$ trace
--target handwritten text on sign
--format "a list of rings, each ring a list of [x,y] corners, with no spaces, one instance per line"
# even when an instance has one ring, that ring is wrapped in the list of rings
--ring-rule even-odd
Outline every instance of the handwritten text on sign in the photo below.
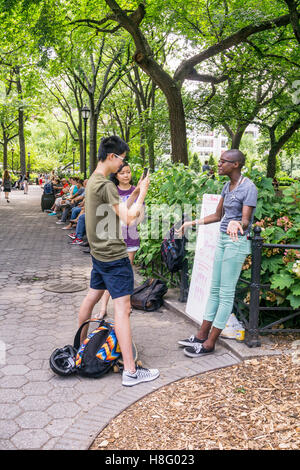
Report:
[[[186,309],[187,315],[198,323],[202,323],[205,310],[209,294],[211,281],[214,256],[217,243],[219,236],[220,222],[211,224],[198,226],[198,230],[196,247],[193,268]],[[204,194],[201,211],[201,218],[215,213],[218,204],[221,196],[220,195]]]

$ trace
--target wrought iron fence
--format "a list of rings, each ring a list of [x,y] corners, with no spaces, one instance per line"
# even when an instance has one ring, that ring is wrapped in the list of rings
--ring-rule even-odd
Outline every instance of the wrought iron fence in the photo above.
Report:
[[[296,249],[300,249],[300,245],[274,244],[269,244],[263,243],[263,238],[260,236],[261,232],[261,227],[254,227],[254,235],[252,238],[252,251],[251,280],[249,281],[240,277],[238,284],[245,284],[245,287],[241,287],[237,288],[234,304],[236,310],[238,311],[239,315],[245,326],[246,333],[245,342],[248,347],[259,347],[261,344],[259,337],[260,334],[268,333],[276,334],[284,332],[289,333],[300,332],[300,329],[291,329],[287,328],[279,329],[274,329],[275,326],[283,323],[300,315],[300,310],[295,311],[292,307],[268,307],[260,306],[260,294],[263,289],[267,289],[271,292],[275,292],[270,286],[270,284],[261,284],[261,268],[262,252],[263,248]],[[152,271],[154,275],[170,283],[172,287],[179,287],[180,291],[179,301],[183,302],[187,301],[189,286],[188,263],[187,257],[184,262],[183,269],[179,272],[171,275],[170,281],[170,274],[162,262],[159,264],[152,263]],[[288,314],[273,322],[259,328],[260,313],[266,311],[283,312]],[[250,291],[250,299],[249,304],[240,299],[240,295]],[[244,315],[244,310],[248,310],[248,318]],[[276,290],[276,295],[280,295]]]
[[[259,338],[259,334],[268,333],[277,334],[282,332],[289,333],[300,332],[300,329],[291,329],[287,328],[279,329],[274,329],[274,326],[281,324],[300,315],[300,310],[295,311],[292,307],[268,307],[260,306],[260,294],[262,290],[267,289],[271,292],[275,292],[270,286],[270,284],[261,284],[261,268],[262,252],[263,248],[296,249],[300,249],[300,245],[274,244],[269,244],[263,243],[263,239],[261,236],[261,227],[254,227],[254,235],[252,238],[252,249],[251,282],[240,277],[239,282],[246,284],[246,287],[238,290],[235,299],[235,306],[245,326],[246,334],[245,343],[250,347],[257,347],[261,345]],[[290,313],[273,322],[259,328],[260,312],[269,311]],[[238,294],[250,289],[250,300],[249,305],[238,298]],[[249,317],[247,320],[240,306],[249,311]],[[276,296],[280,294],[276,290]]]

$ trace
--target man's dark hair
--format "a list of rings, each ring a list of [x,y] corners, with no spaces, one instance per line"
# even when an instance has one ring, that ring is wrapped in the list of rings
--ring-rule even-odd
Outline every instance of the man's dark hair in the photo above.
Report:
[[[129,151],[129,147],[128,144],[119,137],[114,135],[106,138],[102,138],[100,144],[98,152],[98,160],[101,161],[105,161],[107,157],[108,154],[113,153],[119,155]]]
[[[230,149],[223,153],[225,153],[235,159],[233,160],[239,162],[239,168],[241,168],[244,166],[245,162],[245,156],[240,150],[236,149]]]

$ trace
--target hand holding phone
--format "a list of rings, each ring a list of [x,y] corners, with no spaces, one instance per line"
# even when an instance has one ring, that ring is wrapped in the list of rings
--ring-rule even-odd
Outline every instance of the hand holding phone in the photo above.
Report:
[[[149,172],[148,168],[144,168],[144,170],[139,182],[138,185],[140,187],[140,191],[146,194],[147,193],[150,182],[149,176]]]

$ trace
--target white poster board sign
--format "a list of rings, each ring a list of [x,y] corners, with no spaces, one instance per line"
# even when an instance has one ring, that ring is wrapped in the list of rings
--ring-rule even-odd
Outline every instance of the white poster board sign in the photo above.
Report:
[[[215,250],[219,236],[220,222],[211,224],[198,226],[198,231],[193,268],[185,314],[201,325],[210,290],[212,272]],[[215,213],[218,204],[221,196],[212,194],[204,194],[203,197],[201,212],[201,218],[209,215]]]

